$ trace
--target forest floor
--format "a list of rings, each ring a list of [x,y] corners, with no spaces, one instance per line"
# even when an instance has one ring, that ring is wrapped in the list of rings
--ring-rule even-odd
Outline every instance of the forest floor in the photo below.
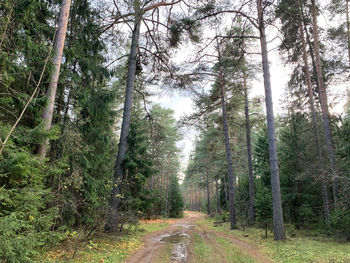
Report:
[[[211,220],[201,213],[185,211],[185,217],[174,222],[168,227],[159,231],[146,235],[143,239],[143,246],[126,260],[127,263],[148,263],[183,262],[204,263],[219,262],[226,263],[240,262],[244,263],[253,262],[269,263],[273,261],[260,252],[260,247],[249,243],[234,236],[229,233],[225,233],[212,228],[208,225],[212,225]]]
[[[217,227],[213,225],[214,220],[201,213],[185,211],[185,218],[177,219],[162,219],[141,221],[140,231],[120,236],[107,236],[101,235],[96,237],[85,244],[73,249],[72,243],[68,248],[64,245],[57,249],[50,251],[40,262],[67,262],[130,263],[164,263],[173,262],[206,263],[216,262],[220,263],[266,263],[270,262],[287,263],[300,263],[304,262],[325,263],[350,263],[350,244],[340,242],[334,239],[315,235],[307,231],[299,231],[287,229],[287,240],[283,242],[273,241],[273,234],[269,232],[268,238],[264,238],[264,229],[250,228],[230,230],[228,222]]]

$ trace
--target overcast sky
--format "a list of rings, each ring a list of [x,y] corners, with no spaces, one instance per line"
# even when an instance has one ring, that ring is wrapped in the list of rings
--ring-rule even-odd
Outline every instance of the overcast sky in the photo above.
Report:
[[[283,112],[283,107],[282,103],[283,97],[291,72],[291,67],[283,63],[280,55],[275,47],[280,43],[277,40],[269,44],[269,50],[271,50],[269,54],[272,89],[272,92],[275,115],[282,114]],[[176,93],[170,94],[161,94],[153,97],[152,101],[159,104],[163,107],[173,109],[175,117],[178,120],[186,114],[191,113],[194,109],[192,99],[188,96]],[[196,131],[192,128],[183,128],[183,140],[179,141],[177,145],[182,150],[182,171],[180,176],[183,176],[183,172],[187,165],[190,154],[194,147],[194,143],[196,136]],[[258,96],[264,96],[264,91],[262,71],[257,71],[256,80],[251,83],[251,88],[249,96],[251,98]],[[341,97],[331,110],[333,112],[340,113],[344,112],[344,108],[346,101],[346,88],[344,87],[332,87],[337,90],[337,94]],[[183,59],[187,59],[184,51],[185,46],[179,53]],[[261,57],[256,57],[256,61],[261,61]],[[329,101],[334,101],[331,97]]]
[[[270,66],[273,99],[275,115],[282,114],[283,112],[283,107],[282,102],[285,89],[291,73],[291,67],[285,64],[282,60],[277,48],[280,43],[280,39],[275,37],[278,33],[274,26],[267,29]],[[182,94],[172,93],[174,94],[168,94],[160,93],[159,95],[155,96],[151,99],[153,103],[158,103],[163,107],[173,109],[177,120],[193,111],[194,109],[191,98]],[[182,151],[182,158],[183,171],[186,167],[190,154],[193,149],[196,132],[192,127],[182,129],[184,134],[183,140],[178,142],[178,146]],[[262,71],[258,70],[254,81],[250,82],[250,92],[249,97],[264,96],[264,91]],[[331,87],[340,98],[336,102],[330,110],[339,113],[344,112],[344,106],[346,102],[346,93],[347,87],[344,85],[339,87]],[[184,43],[175,57],[175,62],[186,62],[190,54],[191,50],[188,44]],[[330,21],[326,21],[326,17],[322,15],[319,18],[320,25],[325,27],[330,24]],[[254,55],[250,58],[257,63],[261,63],[261,55]],[[260,47],[258,41],[256,47],[256,52],[260,52]],[[209,31],[203,32],[204,36],[212,34],[210,33],[211,27]],[[328,101],[333,102],[334,98],[330,97]],[[270,42],[268,41],[274,38],[274,41]],[[231,23],[232,19],[227,22]]]
[[[271,74],[274,107],[276,114],[281,113],[282,107],[280,100],[283,94],[285,86],[289,79],[290,69],[282,64],[276,51],[272,51],[270,54]],[[156,103],[160,103],[162,107],[173,109],[176,120],[178,120],[186,114],[190,113],[194,110],[193,103],[191,98],[182,94],[172,93],[174,94],[162,94],[151,99]],[[183,169],[185,169],[190,154],[193,148],[196,132],[193,128],[183,128],[184,137],[182,141],[178,142],[178,146],[182,151]],[[262,72],[257,72],[258,76],[257,77],[258,81],[255,81],[249,95],[251,98],[264,95],[264,88],[262,78]]]

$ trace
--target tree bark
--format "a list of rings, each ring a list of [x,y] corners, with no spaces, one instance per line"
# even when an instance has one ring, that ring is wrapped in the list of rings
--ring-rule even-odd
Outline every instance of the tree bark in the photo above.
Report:
[[[121,198],[121,186],[124,176],[123,163],[127,150],[127,139],[130,129],[131,115],[133,96],[133,92],[136,74],[137,55],[139,42],[140,30],[141,19],[137,16],[135,19],[131,45],[130,54],[128,61],[127,79],[124,106],[123,114],[123,118],[117,156],[116,161],[114,177],[114,184],[113,188],[111,192],[110,203],[110,208],[107,217],[105,228],[105,232],[114,232],[117,227],[118,217],[118,213],[120,208]]]
[[[313,130],[315,138],[315,143],[317,150],[317,166],[319,170],[321,182],[321,187],[325,219],[328,223],[329,219],[329,205],[327,188],[328,188],[326,181],[322,173],[322,159],[320,139],[318,127],[317,122],[316,110],[315,110],[313,93],[311,76],[309,68],[308,58],[307,53],[306,44],[303,27],[301,21],[302,17],[300,17],[299,28],[302,45],[303,54],[303,58],[305,69],[305,76],[307,85],[311,118],[313,126]],[[300,8],[300,4],[299,0],[298,0],[299,10]]]
[[[336,177],[336,173],[337,171],[336,166],[336,162],[332,137],[330,128],[329,115],[328,103],[327,96],[323,79],[323,74],[320,55],[319,44],[318,29],[316,11],[316,5],[315,0],[311,0],[312,8],[312,19],[314,42],[314,48],[316,67],[317,76],[317,80],[319,87],[319,92],[323,121],[324,130],[327,148],[328,157],[329,159],[332,176],[333,192],[333,197],[336,205],[338,201],[338,181]]]
[[[262,60],[264,81],[265,95],[266,108],[267,122],[268,133],[269,151],[270,169],[271,175],[272,197],[273,205],[273,220],[274,240],[285,240],[285,235],[283,219],[282,205],[280,189],[279,171],[278,164],[276,141],[275,128],[273,106],[270,73],[268,56],[266,35],[265,28],[263,13],[262,0],[257,0],[257,5],[259,25],[260,37]]]
[[[66,35],[69,15],[70,8],[71,4],[71,0],[62,0],[60,12],[59,24],[56,36],[54,42],[53,71],[51,75],[48,89],[46,94],[48,101],[46,106],[44,109],[42,117],[43,117],[44,127],[45,130],[50,130],[52,123],[53,113],[57,88],[61,65]],[[39,146],[38,152],[40,159],[44,159],[46,155],[49,140],[46,138],[45,142],[40,145]]]
[[[228,169],[228,175],[229,193],[229,197],[230,217],[231,229],[235,229],[237,224],[236,220],[235,201],[235,187],[236,177],[233,170],[232,163],[231,149],[229,139],[229,135],[227,121],[227,117],[225,99],[224,87],[223,70],[221,67],[220,70],[219,75],[220,81],[221,104],[222,112],[223,124],[225,140],[226,154]]]
[[[347,33],[347,39],[348,43],[347,47],[348,51],[349,67],[350,67],[350,27],[349,10],[349,0],[345,0],[346,2],[346,17]]]
[[[209,215],[211,214],[210,201],[210,185],[209,180],[209,176],[207,173],[206,178],[206,186],[207,190],[206,188],[207,194],[207,214]]]
[[[248,165],[249,179],[249,216],[248,221],[250,225],[254,222],[255,218],[255,207],[254,203],[255,191],[254,186],[253,169],[252,160],[251,139],[251,130],[249,112],[248,90],[247,89],[247,77],[245,72],[243,72],[243,85],[245,105],[245,124],[246,134],[247,156]]]
[[[219,185],[217,180],[215,183],[216,196],[217,202],[217,213],[221,215],[221,207],[220,200],[219,189]]]

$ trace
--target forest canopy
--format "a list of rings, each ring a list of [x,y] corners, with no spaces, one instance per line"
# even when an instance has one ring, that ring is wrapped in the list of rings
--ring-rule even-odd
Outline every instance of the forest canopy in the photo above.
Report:
[[[260,227],[273,230],[274,240],[286,240],[285,224],[293,225],[297,229],[310,229],[346,241],[350,241],[350,91],[348,87],[350,62],[350,26],[348,1],[284,0],[215,1],[177,0],[90,1],[86,0],[1,0],[0,5],[0,262],[33,262],[41,249],[47,249],[69,238],[73,231],[82,231],[87,238],[97,232],[118,235],[137,225],[139,220],[163,217],[182,218],[184,209],[203,212],[229,222],[232,230],[242,225]],[[291,73],[286,87],[273,87],[270,76],[280,73],[271,71],[269,58],[277,56]],[[193,101],[193,111],[179,118],[170,105],[164,105],[160,98],[165,95],[179,99],[186,97]],[[179,145],[188,126],[196,131],[194,147],[187,161]],[[274,112],[273,98],[277,88],[284,90],[281,111]],[[257,87],[263,87],[265,96],[256,93]]]

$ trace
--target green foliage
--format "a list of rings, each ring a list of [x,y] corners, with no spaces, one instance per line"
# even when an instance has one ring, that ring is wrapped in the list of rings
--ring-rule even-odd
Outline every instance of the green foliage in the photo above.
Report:
[[[12,148],[7,150],[5,159],[0,156],[0,182],[2,186],[0,188],[0,260],[7,262],[31,262],[31,258],[35,255],[38,248],[56,243],[63,236],[59,231],[54,232],[52,227],[55,221],[58,217],[57,209],[49,206],[53,198],[50,193],[50,190],[45,188],[44,184],[53,169],[42,165],[36,158],[25,152],[18,151]]]
[[[337,150],[337,156],[339,160],[340,165],[344,175],[349,175],[350,173],[350,110],[348,110],[347,113],[342,121],[342,124],[340,128],[336,130],[337,134],[336,138]]]
[[[109,75],[103,66],[105,49],[104,43],[99,38],[98,12],[90,7],[88,1],[78,0],[72,4],[66,47],[59,81],[52,130],[43,132],[41,112],[42,107],[46,102],[45,91],[51,67],[50,63],[45,73],[38,93],[26,111],[7,144],[0,159],[0,261],[13,262],[30,262],[38,249],[53,244],[65,236],[59,229],[84,225],[86,229],[94,227],[103,215],[108,196],[109,183],[112,177],[115,146],[115,136],[112,128],[115,123],[116,113],[114,109],[117,92],[107,86]],[[0,137],[3,141],[33,91],[41,73],[55,31],[53,18],[59,9],[55,1],[36,0],[32,1],[3,1],[0,5],[0,28],[8,31],[0,30],[3,40],[0,51]],[[46,139],[51,139],[51,149],[44,163],[36,155],[38,145]]]
[[[138,119],[134,117],[132,121],[128,138],[128,151],[123,164],[126,174],[122,185],[125,202],[125,211],[129,210],[139,212],[144,212],[149,209],[152,200],[148,197],[149,193],[147,189],[144,187],[147,179],[154,174],[152,158],[150,160],[147,132],[145,124],[146,120]]]
[[[322,202],[320,189],[319,176],[320,167],[316,167],[316,164],[312,164],[312,160],[316,160],[313,144],[309,139],[313,130],[305,114],[297,113],[290,115],[281,129],[280,134],[280,176],[283,205],[288,212],[289,221],[294,222],[297,228],[306,226],[311,226],[311,224],[317,222],[319,215],[323,213],[315,207],[322,207]]]
[[[340,207],[336,209],[331,213],[330,223],[330,227],[334,234],[340,238],[346,241],[350,241],[350,213],[348,207]]]
[[[176,121],[173,116],[173,111],[169,109],[165,109],[156,104],[152,106],[150,112],[151,118],[147,125],[144,126],[148,128],[148,139],[150,143],[149,152],[149,158],[153,161],[152,168],[154,172],[148,180],[146,188],[149,192],[148,195],[150,199],[148,211],[146,213],[147,217],[155,216],[158,215],[169,216],[171,205],[170,193],[174,186],[173,178],[177,178],[180,165],[178,156],[179,150],[176,145],[177,141],[181,138],[178,129]],[[178,211],[175,210],[179,208],[174,205],[174,212],[173,211],[174,216],[178,216]],[[175,198],[179,198],[182,196],[175,196]]]
[[[169,205],[169,217],[175,218],[184,216],[183,215],[183,208],[184,204],[183,203],[183,199],[181,194],[177,176],[172,175],[170,179],[169,190],[169,195],[168,199]]]
[[[271,179],[269,163],[268,139],[267,132],[267,128],[265,127],[259,131],[257,135],[256,141],[254,145],[254,157],[255,155],[254,162],[254,172],[259,176],[263,186],[266,187],[271,188]]]
[[[256,214],[256,218],[259,223],[263,226],[267,227],[272,221],[272,198],[270,190],[265,186],[260,185],[256,190],[255,204]]]
[[[236,191],[236,200],[237,218],[241,220],[243,221],[241,222],[247,222],[248,218],[249,202],[249,190],[248,177],[246,176],[242,178],[241,178],[237,186]]]
[[[186,33],[188,38],[193,42],[199,42],[200,38],[200,35],[199,24],[197,21],[187,17],[183,18],[173,22],[170,28],[170,46],[173,47],[178,47],[182,40],[182,35]]]

